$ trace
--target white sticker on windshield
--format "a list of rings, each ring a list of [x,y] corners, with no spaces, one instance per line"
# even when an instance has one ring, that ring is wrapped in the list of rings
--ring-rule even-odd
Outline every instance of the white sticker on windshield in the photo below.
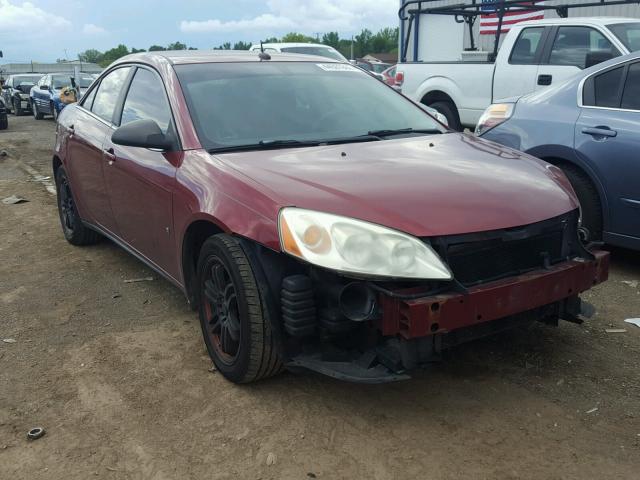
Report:
[[[338,63],[329,63],[327,64],[317,64],[317,66],[325,71],[332,72],[349,72],[358,71],[358,69],[353,66],[348,64]]]

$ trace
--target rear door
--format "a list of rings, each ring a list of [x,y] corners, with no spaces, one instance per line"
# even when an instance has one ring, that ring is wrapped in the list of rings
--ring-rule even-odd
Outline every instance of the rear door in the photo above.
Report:
[[[575,147],[578,153],[597,173],[607,193],[610,223],[606,231],[616,234],[640,238],[640,60],[613,67],[593,75],[585,81],[582,94],[583,107],[575,129]]]
[[[542,56],[545,39],[551,27],[527,27],[522,29],[517,38],[511,51],[504,56],[499,55],[496,65],[493,86],[493,101],[525,94],[533,92],[536,88],[537,75]]]
[[[67,166],[75,199],[79,207],[81,215],[84,219],[101,227],[111,233],[117,235],[117,228],[108,197],[104,177],[105,161],[103,151],[105,140],[113,131],[113,117],[118,99],[130,73],[132,67],[123,67],[114,70],[104,77],[99,85],[90,92],[81,102],[79,108],[74,109],[74,117],[71,124],[65,126],[69,131],[67,158]]]
[[[41,87],[45,86],[50,88],[51,82],[51,75],[45,75],[38,83],[33,90],[33,98],[40,112],[43,112],[49,109],[49,104],[50,94],[48,89],[44,89]]]
[[[121,238],[146,258],[172,276],[177,276],[172,215],[172,200],[176,171],[176,154],[142,148],[122,146],[113,144],[109,135],[105,144],[105,154],[110,159],[105,165],[105,177],[111,204],[118,226]],[[122,126],[135,120],[148,119],[154,120],[164,133],[170,132],[176,138],[172,114],[161,77],[153,70],[141,67],[136,70],[121,109],[117,123]]]
[[[544,62],[540,65],[536,81],[536,89],[539,90],[558,83],[589,67],[621,55],[619,49],[607,38],[603,32],[593,27],[585,26],[556,26],[550,34],[552,39],[547,45],[543,54]]]

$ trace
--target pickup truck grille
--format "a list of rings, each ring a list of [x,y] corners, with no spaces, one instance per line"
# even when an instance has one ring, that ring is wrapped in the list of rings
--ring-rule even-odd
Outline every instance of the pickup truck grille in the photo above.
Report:
[[[569,214],[547,221],[518,228],[431,239],[431,244],[449,266],[456,280],[466,287],[516,275],[558,263],[576,255],[578,251],[577,224],[576,215]]]

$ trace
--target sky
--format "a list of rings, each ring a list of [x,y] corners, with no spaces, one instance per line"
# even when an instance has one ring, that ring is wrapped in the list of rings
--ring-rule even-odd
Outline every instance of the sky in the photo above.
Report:
[[[335,30],[345,39],[367,27],[374,32],[382,28],[398,26],[398,0],[182,0],[175,1],[125,0],[34,0],[27,2],[16,0],[0,0],[0,49],[5,54],[0,63],[37,61],[41,62],[54,61],[59,58],[75,59],[79,52],[92,48],[103,51],[123,43],[129,47],[146,48],[153,44],[165,45],[178,40],[190,46],[204,49],[235,41],[258,42],[262,39],[294,31],[313,36]]]

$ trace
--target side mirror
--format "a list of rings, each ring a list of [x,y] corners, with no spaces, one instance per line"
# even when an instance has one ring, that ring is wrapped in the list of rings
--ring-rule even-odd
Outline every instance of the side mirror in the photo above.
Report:
[[[50,87],[47,85],[42,85],[41,84],[40,89],[45,90],[50,90]]]
[[[119,127],[112,135],[112,143],[119,145],[168,151],[173,148],[173,142],[171,137],[163,133],[157,123],[152,120],[144,119],[146,120],[138,120]]]

